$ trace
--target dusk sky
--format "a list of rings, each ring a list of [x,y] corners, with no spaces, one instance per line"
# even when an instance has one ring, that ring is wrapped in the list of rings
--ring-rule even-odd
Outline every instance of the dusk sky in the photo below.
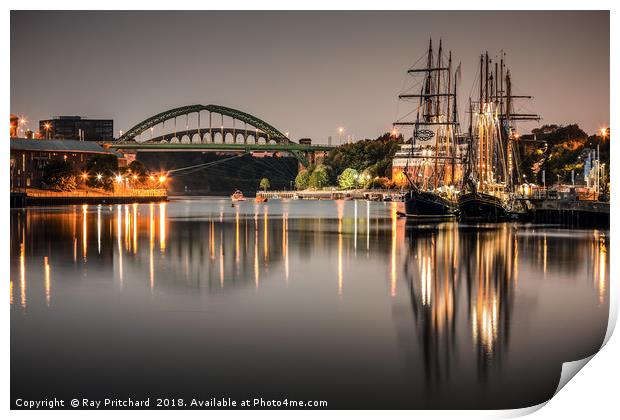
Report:
[[[294,141],[305,136],[322,143],[331,135],[337,143],[339,125],[356,138],[373,138],[391,129],[391,123],[405,111],[396,99],[403,86],[407,68],[426,51],[429,38],[443,39],[444,49],[451,49],[455,63],[462,62],[462,80],[459,91],[462,112],[473,84],[480,53],[488,50],[492,57],[505,50],[516,94],[532,94],[535,99],[522,110],[540,113],[545,124],[567,124],[577,122],[588,134],[609,123],[609,68],[610,64],[609,12],[419,12],[415,11],[365,12],[205,12],[48,12],[12,11],[11,16],[11,112],[28,117],[30,128],[37,129],[38,120],[61,114],[114,119],[114,132],[124,131],[145,118],[167,109],[190,104],[216,104],[235,108],[257,116],[284,132],[289,131]],[[518,131],[527,132],[535,125],[521,125]]]

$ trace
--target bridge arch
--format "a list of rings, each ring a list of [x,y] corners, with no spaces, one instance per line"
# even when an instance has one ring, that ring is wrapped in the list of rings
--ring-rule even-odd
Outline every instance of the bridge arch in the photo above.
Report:
[[[165,128],[167,121],[175,119],[175,132],[173,137],[181,137],[181,143],[183,135],[176,136],[176,118],[194,113],[198,114],[199,127],[197,131],[202,135],[200,124],[202,111],[208,111],[208,119],[209,123],[208,132],[215,137],[216,131],[220,131],[217,127],[219,119],[212,121],[212,114],[216,114],[221,115],[222,123],[224,116],[233,118],[233,130],[235,121],[239,121],[247,125],[254,127],[258,133],[257,137],[264,137],[265,144],[273,139],[276,143],[286,143],[290,142],[287,136],[273,126],[262,120],[252,115],[236,109],[213,104],[207,105],[196,104],[176,108],[165,111],[150,117],[137,124],[119,137],[118,142],[123,143],[134,141],[136,137],[148,130],[154,128],[160,124]],[[191,140],[192,134],[187,133]],[[233,142],[237,139],[235,134]],[[215,138],[210,138],[212,143]],[[214,121],[216,124],[215,128],[213,125]],[[204,122],[204,113],[202,116]]]

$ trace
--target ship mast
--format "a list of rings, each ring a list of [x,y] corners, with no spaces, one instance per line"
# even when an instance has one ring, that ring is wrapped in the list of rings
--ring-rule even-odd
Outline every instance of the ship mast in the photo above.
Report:
[[[438,170],[439,148],[440,146],[439,141],[441,133],[441,126],[435,133],[435,151],[434,168],[433,177],[434,185],[434,189],[437,189],[438,185],[438,176],[439,178]],[[434,121],[440,122],[440,97],[438,96],[436,97]],[[437,61],[437,68],[442,68],[442,42],[440,38]],[[436,94],[439,95],[440,93],[441,79],[441,72],[437,70],[436,79]]]
[[[393,123],[394,126],[413,126],[409,159],[413,159],[413,167],[420,166],[424,168],[421,174],[416,173],[412,180],[425,188],[436,189],[444,184],[454,183],[454,141],[450,137],[454,135],[457,122],[456,113],[456,77],[454,77],[454,92],[452,92],[452,56],[450,51],[447,64],[443,56],[443,43],[441,39],[437,51],[433,50],[432,39],[429,39],[425,67],[407,69],[408,74],[414,77],[419,76],[419,93],[405,92],[397,97],[401,100],[406,100],[416,99],[418,103],[416,118],[412,121],[399,120]],[[410,168],[408,160],[405,168]],[[417,165],[415,161],[424,162]]]

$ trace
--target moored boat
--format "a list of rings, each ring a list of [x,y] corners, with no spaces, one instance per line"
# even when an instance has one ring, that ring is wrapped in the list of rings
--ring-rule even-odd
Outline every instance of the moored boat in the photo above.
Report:
[[[498,197],[488,194],[477,192],[469,192],[460,196],[458,200],[459,213],[461,220],[468,221],[478,221],[495,222],[509,220],[509,213],[503,201]]]
[[[231,196],[231,198],[233,202],[238,201],[245,201],[246,199],[243,194],[240,190],[236,190]]]
[[[427,191],[421,191],[413,187],[404,195],[405,215],[409,217],[424,219],[448,219],[456,216],[458,211],[456,203],[448,198],[436,193]]]
[[[478,87],[479,95],[477,103],[469,99],[469,128],[468,132],[469,144],[467,152],[467,168],[461,194],[458,200],[460,218],[465,221],[500,222],[510,220],[526,221],[532,214],[525,203],[516,199],[514,194],[515,188],[523,178],[520,169],[519,149],[516,143],[519,137],[513,124],[519,120],[537,120],[541,118],[536,114],[515,113],[513,99],[526,99],[530,96],[512,95],[512,80],[509,71],[505,69],[504,54],[500,55],[499,63],[495,62],[494,70],[487,52],[480,56],[479,79]]]
[[[407,74],[414,78],[414,84],[399,95],[399,99],[406,102],[417,102],[417,108],[409,112],[401,119],[394,122],[394,126],[412,126],[413,130],[410,142],[402,145],[395,155],[393,162],[394,173],[402,174],[409,184],[409,188],[398,201],[403,201],[406,217],[427,220],[442,220],[456,216],[458,209],[455,197],[462,172],[462,166],[460,158],[459,129],[457,107],[457,86],[460,70],[453,68],[451,51],[445,57],[441,41],[436,56],[430,40],[425,67],[408,69]]]

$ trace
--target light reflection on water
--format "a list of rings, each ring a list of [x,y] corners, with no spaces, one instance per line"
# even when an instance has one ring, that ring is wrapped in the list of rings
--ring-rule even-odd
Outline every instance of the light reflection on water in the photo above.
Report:
[[[81,377],[61,369],[62,364],[41,366],[33,348],[49,345],[51,337],[63,339],[50,350],[60,360],[73,360],[79,350],[93,360],[112,362],[103,369],[82,366],[85,394],[109,381],[111,369],[124,381],[113,380],[116,393],[141,391],[148,395],[162,389],[152,385],[182,370],[190,378],[177,392],[201,389],[240,397],[290,393],[289,397],[328,399],[334,408],[516,407],[540,403],[555,391],[561,362],[587,356],[599,348],[605,332],[608,307],[608,232],[513,225],[471,226],[448,223],[429,226],[408,224],[397,216],[399,203],[276,201],[260,204],[249,201],[233,206],[226,199],[194,199],[155,204],[80,206],[11,211],[12,392],[35,392],[32,382],[42,375],[41,387],[52,386],[61,392]],[[144,355],[179,358],[177,362],[144,371]],[[248,365],[238,359],[250,349],[256,363]],[[128,342],[135,353],[123,351],[121,363],[117,347]],[[106,344],[89,348],[87,341]]]

